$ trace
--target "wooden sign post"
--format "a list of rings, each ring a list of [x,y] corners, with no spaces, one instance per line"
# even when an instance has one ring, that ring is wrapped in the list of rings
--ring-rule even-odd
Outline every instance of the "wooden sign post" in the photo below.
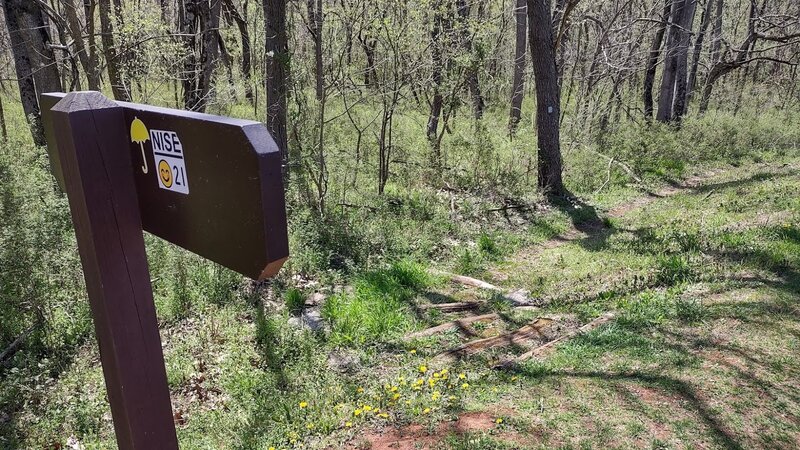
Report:
[[[118,446],[122,450],[178,449],[142,230],[146,230],[252,278],[262,279],[274,275],[289,255],[284,199],[277,148],[262,124],[134,104],[118,104],[95,92],[77,92],[66,94],[45,94],[41,101],[53,169],[68,196],[95,327]]]

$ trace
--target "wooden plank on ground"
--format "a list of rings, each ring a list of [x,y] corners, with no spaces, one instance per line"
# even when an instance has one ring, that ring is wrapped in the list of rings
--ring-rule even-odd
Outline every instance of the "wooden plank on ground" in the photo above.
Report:
[[[549,318],[538,318],[529,324],[522,327],[515,331],[492,337],[473,341],[464,344],[458,347],[439,354],[433,358],[432,363],[443,363],[450,362],[476,354],[488,349],[498,348],[512,345],[527,346],[533,341],[544,336],[542,330],[554,322],[554,320]]]
[[[426,337],[456,329],[461,329],[469,327],[470,324],[477,322],[489,322],[498,319],[499,315],[495,313],[487,314],[462,318],[423,330],[409,334],[404,337],[404,340],[410,340],[418,338]]]

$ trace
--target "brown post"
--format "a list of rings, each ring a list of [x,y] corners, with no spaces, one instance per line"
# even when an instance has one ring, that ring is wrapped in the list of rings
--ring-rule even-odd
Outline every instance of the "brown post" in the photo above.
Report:
[[[58,143],[59,159],[68,196],[94,322],[118,446],[122,450],[150,450],[178,448],[144,244],[142,226],[123,109],[98,92],[77,92],[68,94],[52,108],[54,136]]]

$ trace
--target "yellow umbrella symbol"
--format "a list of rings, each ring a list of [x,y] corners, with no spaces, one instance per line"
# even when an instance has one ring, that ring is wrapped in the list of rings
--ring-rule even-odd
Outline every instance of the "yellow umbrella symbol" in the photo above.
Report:
[[[138,143],[141,149],[143,165],[142,167],[143,173],[148,174],[148,168],[143,145],[149,138],[149,133],[144,123],[139,119],[136,116],[133,122],[132,122],[130,131],[131,137],[132,142]]]

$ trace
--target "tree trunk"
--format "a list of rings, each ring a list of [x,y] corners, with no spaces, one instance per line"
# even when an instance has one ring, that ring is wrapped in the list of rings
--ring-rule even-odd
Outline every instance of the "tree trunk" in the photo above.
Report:
[[[309,29],[314,45],[315,65],[316,97],[317,101],[321,101],[324,94],[324,86],[323,43],[323,13],[322,0],[307,0],[308,18],[310,24]]]
[[[527,0],[529,27],[529,37],[536,89],[537,111],[536,118],[538,145],[538,187],[548,194],[559,195],[565,193],[562,178],[562,162],[559,137],[560,129],[560,93],[556,63],[551,16],[548,0]]]
[[[720,58],[720,53],[722,37],[723,13],[723,0],[716,0],[715,22],[712,30],[711,53],[711,64],[712,66],[718,63]],[[714,0],[707,0],[712,1]]]
[[[280,149],[283,161],[288,161],[288,142],[286,122],[287,112],[287,99],[289,68],[289,57],[288,40],[286,28],[286,0],[264,0],[263,5],[265,21],[265,49],[267,54],[265,77],[265,85],[267,100],[267,126]]]
[[[101,87],[102,73],[100,65],[98,50],[96,39],[95,15],[94,13],[97,5],[96,0],[84,0],[84,11],[86,20],[86,24],[85,28],[87,37],[89,55],[87,77],[90,90],[95,90],[100,91]]]
[[[686,106],[688,91],[688,54],[690,45],[691,33],[696,8],[697,0],[685,0],[685,9],[680,31],[680,37],[678,49],[675,85],[675,97],[672,110],[672,121],[680,121],[686,112]]]
[[[115,100],[130,102],[131,98],[125,81],[124,74],[120,58],[114,43],[114,21],[117,14],[112,14],[112,9],[111,0],[99,0],[99,11],[102,35],[101,41],[106,62],[109,80],[113,94]]]
[[[443,45],[442,40],[444,17],[443,6],[441,1],[437,1],[432,4],[434,10],[433,23],[433,29],[431,33],[431,49],[433,88],[434,89],[429,118],[427,125],[427,137],[431,143],[435,143],[437,135],[438,127],[443,105],[442,85],[443,77]],[[438,163],[439,157],[437,148],[434,148],[434,160]]]
[[[643,97],[645,118],[648,122],[652,120],[653,110],[653,89],[658,62],[660,55],[664,36],[670,16],[671,7],[674,0],[665,0],[665,6],[663,12],[661,23],[657,29],[649,54],[645,73]]]
[[[511,105],[509,125],[509,132],[512,137],[521,119],[521,109],[524,96],[524,79],[526,58],[527,42],[527,0],[517,0],[514,12],[516,20],[516,32],[515,55],[512,86]]]
[[[236,24],[241,37],[242,47],[242,54],[241,69],[245,87],[245,97],[253,104],[254,98],[252,86],[252,63],[250,35],[247,21],[236,9],[232,0],[224,0],[224,6],[227,12]],[[245,1],[244,6],[245,16],[247,9],[247,1]]]
[[[472,37],[470,33],[469,25],[470,5],[464,0],[456,0],[457,12],[461,22],[462,40],[463,49],[466,53],[470,62],[467,71],[466,78],[467,84],[472,100],[474,117],[478,119],[482,118],[485,104],[480,88],[478,73],[478,62],[473,52],[473,46]]]
[[[99,81],[93,76],[94,71],[90,63],[88,50],[83,39],[83,33],[82,26],[79,20],[77,6],[75,0],[66,0],[64,3],[64,11],[66,18],[68,31],[74,43],[75,52],[87,77],[88,84],[90,90],[99,90]]]
[[[193,111],[204,112],[207,107],[213,84],[213,74],[219,55],[218,31],[222,0],[183,0],[179,5],[179,20],[181,33],[184,35],[186,51],[182,79],[184,90],[184,102],[186,109]]]
[[[8,137],[6,122],[4,109],[2,100],[2,96],[0,96],[0,138],[3,142],[7,141]]]
[[[698,68],[706,32],[711,16],[711,9],[714,3],[714,0],[707,0],[707,3],[702,14],[700,28],[699,32],[694,44],[691,72],[689,76],[687,92],[687,103],[691,101],[692,96],[696,86]]]
[[[28,25],[36,20],[30,16],[38,13],[41,20],[41,12],[36,5],[25,0],[0,0],[4,13],[10,41],[10,46],[14,61],[16,75],[23,111],[29,124],[34,143],[38,145],[46,145],[41,122],[41,118],[36,89],[38,80],[34,74],[39,67],[35,67],[36,61],[30,54],[45,49],[33,47],[40,41],[30,37]],[[60,91],[60,75],[54,80],[48,80],[52,83],[57,83]],[[43,86],[49,90],[49,86]],[[34,29],[33,34],[37,34]]]
[[[687,34],[682,31],[681,27],[685,25],[688,7],[695,0],[675,0],[673,4],[668,37],[664,54],[664,68],[658,104],[657,120],[661,122],[671,122],[674,118],[674,107],[676,99],[676,86],[679,73],[679,66],[686,61],[681,61],[684,54],[682,50],[684,41],[683,36]]]

